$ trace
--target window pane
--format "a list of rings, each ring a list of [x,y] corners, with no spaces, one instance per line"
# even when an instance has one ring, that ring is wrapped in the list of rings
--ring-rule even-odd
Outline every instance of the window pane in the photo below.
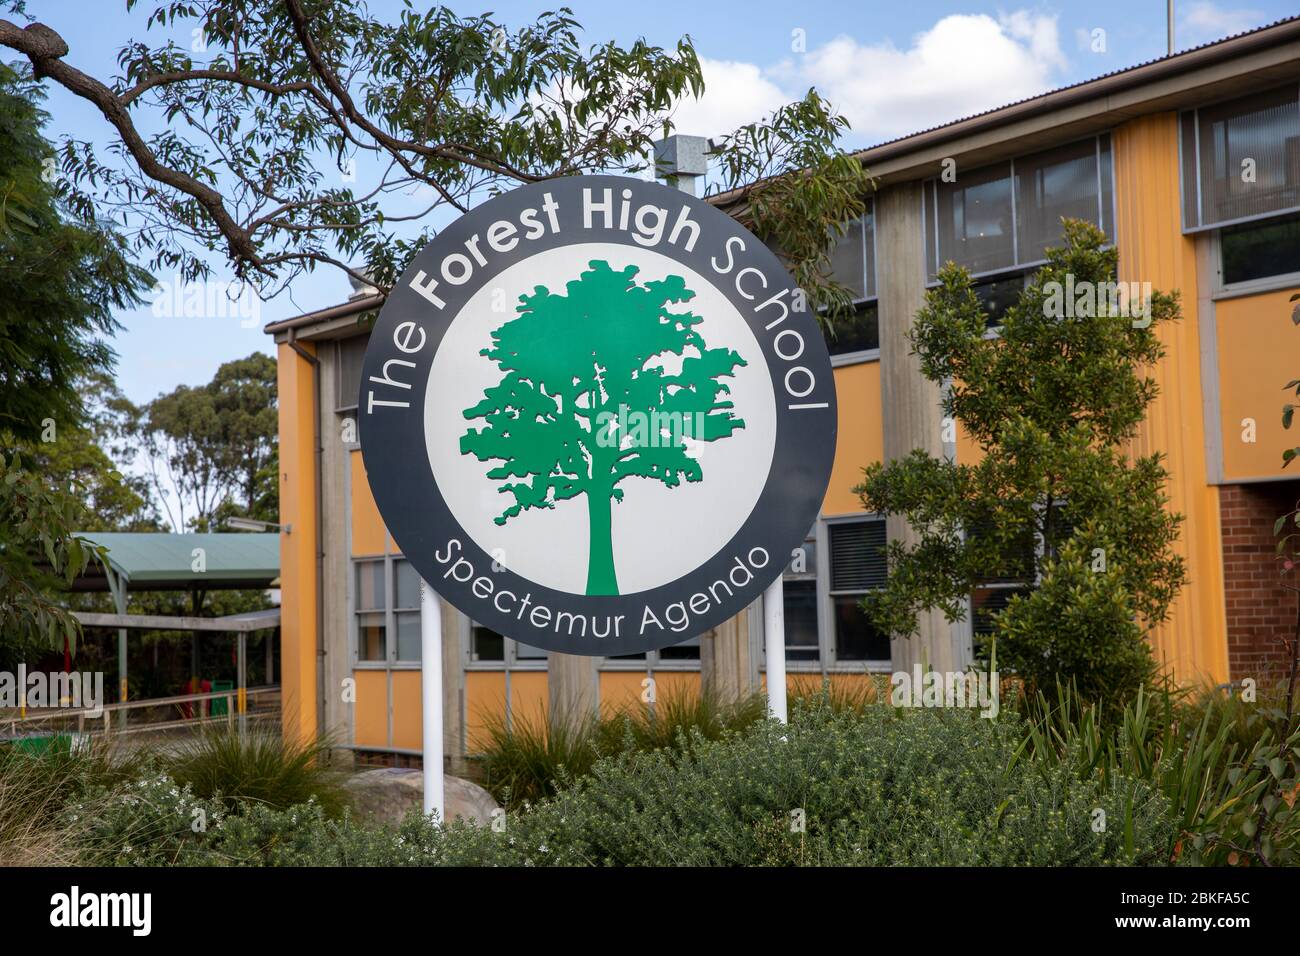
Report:
[[[358,659],[362,661],[384,661],[387,657],[386,630],[383,613],[371,613],[358,615]]]
[[[356,562],[357,585],[355,599],[355,609],[360,610],[383,610],[386,606],[384,580],[384,561]]]
[[[786,580],[783,587],[784,603],[786,659],[793,661],[815,661],[819,660],[818,645],[817,588],[815,580]]]
[[[660,649],[659,654],[661,660],[700,660],[700,637],[697,636],[681,643]]]
[[[1201,226],[1300,207],[1300,103],[1295,83],[1197,111],[1199,138],[1199,182],[1200,222]],[[1195,141],[1190,146],[1194,152],[1198,147]],[[1189,144],[1183,141],[1185,155]],[[1195,182],[1185,185],[1195,189]]]
[[[359,399],[363,359],[369,335],[360,335],[338,341],[338,364],[336,406],[338,410],[357,407]]]
[[[863,221],[859,219],[849,223],[845,233],[838,238],[830,253],[831,274],[834,279],[849,289],[854,299],[866,298],[864,259]]]
[[[833,598],[833,607],[837,661],[889,661],[891,656],[889,638],[870,623],[861,605],[861,595],[841,595]]]
[[[399,608],[418,609],[420,605],[420,596],[419,591],[420,581],[419,576],[409,561],[402,559],[394,561],[395,589],[395,607]]]
[[[810,538],[804,542],[792,557],[784,572],[787,582],[793,576],[815,576],[817,572],[817,554],[815,538]],[[796,567],[796,561],[801,563]]]
[[[830,317],[826,316],[826,325],[823,329],[829,352],[833,355],[876,349],[880,348],[879,339],[879,316],[877,303],[873,301],[860,304],[850,313]]]
[[[836,523],[829,525],[831,572],[830,591],[862,591],[884,585],[886,580],[886,523],[882,520]]]
[[[1006,608],[1012,596],[1021,593],[1027,593],[1028,589],[1022,588],[976,588],[972,594],[973,630],[976,637],[987,637],[993,633],[995,615]]]
[[[515,656],[517,660],[530,660],[545,659],[547,653],[545,650],[533,647],[522,643],[516,642],[516,647]]]
[[[504,637],[493,630],[479,625],[473,625],[471,633],[471,660],[478,661],[504,662]]]
[[[1097,222],[1099,206],[1098,145],[1096,139],[1092,138],[1079,143],[1015,159],[1018,262],[1031,262],[1044,259],[1047,247],[1059,245],[1062,234],[1062,218],[1067,217]]]
[[[1001,326],[1007,310],[1018,301],[1024,289],[1024,275],[1018,274],[1011,277],[1001,278],[975,283],[971,286],[987,316],[986,324],[989,329]]]
[[[1028,583],[1034,580],[1036,568],[1036,536],[1033,527],[1027,527],[1013,538],[1001,555],[1000,563],[989,567],[981,581],[985,583]],[[992,524],[986,521],[978,521],[966,530],[968,539],[976,541],[992,533]]]
[[[977,274],[1012,267],[1016,263],[1013,242],[1010,163],[969,172],[963,172],[956,183],[937,182],[938,259],[941,266],[951,260]]]
[[[408,662],[421,661],[421,618],[419,610],[414,612],[399,612],[395,614],[397,637],[397,660]]]
[[[1223,228],[1221,236],[1223,282],[1227,284],[1291,273],[1300,272],[1300,214]]]

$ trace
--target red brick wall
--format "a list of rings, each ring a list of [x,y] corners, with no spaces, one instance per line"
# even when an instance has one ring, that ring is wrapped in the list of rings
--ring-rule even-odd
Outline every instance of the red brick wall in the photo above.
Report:
[[[1300,495],[1300,480],[1246,485],[1225,485],[1220,488],[1221,520],[1223,541],[1229,670],[1232,680],[1250,677],[1262,682],[1281,676],[1285,666],[1285,653],[1278,640],[1281,635],[1289,638],[1295,628],[1298,596],[1281,585],[1300,586],[1300,569],[1283,577],[1272,530],[1276,519],[1294,508]]]

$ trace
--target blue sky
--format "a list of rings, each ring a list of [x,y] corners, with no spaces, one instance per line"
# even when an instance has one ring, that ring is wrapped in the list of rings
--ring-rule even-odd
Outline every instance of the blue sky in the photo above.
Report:
[[[816,86],[854,124],[845,146],[864,146],[1163,55],[1166,49],[1165,0],[1102,0],[1047,3],[849,2],[845,0],[712,0],[655,0],[654,4],[569,1],[589,43],[613,39],[626,44],[639,36],[668,47],[689,33],[703,59],[707,91],[702,101],[681,104],[675,116],[679,132],[713,135],[727,132]],[[232,318],[157,318],[148,306],[118,316],[124,328],[114,339],[120,385],[132,400],[145,401],[180,384],[206,382],[221,362],[272,347],[261,324],[343,300],[349,290],[344,275],[327,271],[297,282],[290,292],[262,305],[258,323]],[[116,51],[133,37],[159,46],[170,37],[158,30],[145,32],[148,2],[127,13],[125,0],[31,0],[28,11],[60,32],[70,45],[68,62],[100,78],[116,75]],[[1295,0],[1179,0],[1177,46],[1182,49],[1298,13]],[[110,143],[107,125],[90,105],[49,83],[50,133]],[[493,2],[449,4],[461,14],[491,11],[503,22],[521,25],[559,3],[499,0]],[[401,7],[397,0],[374,0],[369,5],[374,15],[388,17]],[[215,263],[219,275],[230,275],[222,263]],[[188,31],[176,41],[189,45]]]

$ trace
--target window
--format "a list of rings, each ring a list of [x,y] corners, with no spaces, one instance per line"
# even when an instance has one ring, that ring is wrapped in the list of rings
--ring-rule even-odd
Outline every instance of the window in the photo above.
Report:
[[[979,276],[1041,263],[1046,249],[1059,243],[1062,232],[1061,217],[1086,219],[1104,230],[1113,228],[1113,175],[1109,134],[1103,135],[974,170],[958,172],[955,181],[930,180],[923,193],[928,271],[932,279],[949,260]]]
[[[1222,261],[1222,280],[1225,285],[1300,272],[1300,215],[1293,215],[1257,221],[1224,228],[1219,236]]]
[[[1005,609],[1012,596],[1018,593],[1027,593],[1034,583],[1036,570],[1035,562],[1036,546],[1033,531],[1028,531],[1015,542],[1003,556],[1001,566],[994,568],[978,582],[972,592],[972,630],[977,648],[993,631],[993,621],[997,613]],[[967,534],[976,539],[989,533],[990,527],[986,524],[973,526]]]
[[[358,406],[364,355],[369,337],[365,335],[358,335],[336,341],[336,360],[337,364],[335,410],[339,412],[355,410]]]
[[[783,576],[784,614],[786,657],[788,661],[814,662],[819,660],[819,641],[816,538],[814,528],[799,550],[794,555]]]
[[[1027,279],[1033,273],[1016,273],[1008,276],[1004,276],[973,283],[973,290],[987,316],[986,324],[989,329],[999,327],[1008,309],[1018,301],[1025,287]]]
[[[393,558],[392,563],[394,571],[395,591],[394,612],[396,635],[396,661],[417,662],[421,660],[420,577],[410,563],[403,558]]]
[[[1300,85],[1294,84],[1184,113],[1180,119],[1184,231],[1191,231],[1300,210]]]
[[[394,662],[417,663],[421,660],[420,579],[413,567],[402,556],[391,556],[354,561],[355,587],[353,602],[356,622],[357,661],[375,663]]]
[[[977,583],[971,594],[972,629],[977,652],[984,639],[993,633],[995,615],[1005,609],[1014,594],[1030,592],[1037,583],[1038,560],[1048,552],[1055,557],[1060,547],[1073,533],[1073,526],[1063,504],[1053,503],[1051,527],[1045,530],[1052,539],[1050,548],[1046,547],[1042,537],[1035,529],[1028,529],[1014,540],[1003,554],[1001,562]],[[986,524],[977,524],[968,531],[968,536],[974,538],[988,533],[990,526]]]
[[[505,656],[505,640],[504,636],[491,629],[475,623],[471,625],[470,654],[470,660],[474,662],[504,662]]]
[[[829,590],[836,661],[889,661],[891,656],[889,637],[871,624],[861,606],[866,593],[885,584],[887,574],[886,551],[886,524],[882,518],[863,521],[835,522],[828,524],[829,560]]]
[[[354,604],[357,624],[357,654],[360,661],[381,662],[387,660],[387,648],[385,560],[355,561],[356,587]]]
[[[843,235],[839,237],[830,254],[831,277],[849,290],[854,302],[854,310],[829,320],[825,337],[832,356],[879,349],[879,331],[876,283],[874,209],[870,199],[863,217],[850,223]]]

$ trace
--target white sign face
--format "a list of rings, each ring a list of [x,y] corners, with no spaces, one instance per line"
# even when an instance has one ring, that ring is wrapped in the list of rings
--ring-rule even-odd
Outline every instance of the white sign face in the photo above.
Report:
[[[394,540],[427,582],[475,621],[532,646],[574,653],[615,656],[678,643],[722,622],[752,602],[781,570],[817,516],[834,453],[836,407],[829,358],[816,322],[776,257],[731,218],[687,194],[643,181],[612,177],[574,177],[521,188],[474,209],[421,251],[384,305],[367,350],[360,398],[362,446],[372,490]]]

